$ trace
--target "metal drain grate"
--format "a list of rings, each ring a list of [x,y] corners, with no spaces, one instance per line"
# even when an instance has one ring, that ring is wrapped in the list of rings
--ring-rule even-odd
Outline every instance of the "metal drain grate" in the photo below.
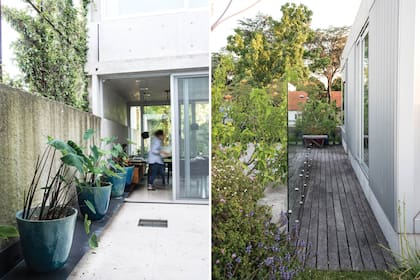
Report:
[[[168,226],[168,222],[167,220],[163,220],[147,219],[140,219],[138,223],[138,226],[149,227],[162,227],[167,228]]]

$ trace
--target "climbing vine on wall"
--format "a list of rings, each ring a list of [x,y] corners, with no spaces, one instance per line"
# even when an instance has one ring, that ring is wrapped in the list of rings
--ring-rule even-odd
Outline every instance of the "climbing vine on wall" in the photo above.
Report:
[[[84,68],[87,61],[87,6],[91,0],[82,0],[78,7],[70,0],[26,0],[27,8],[21,10],[3,6],[3,16],[19,34],[18,38],[12,45],[15,53],[17,64],[24,76],[24,80],[32,93],[44,96],[86,111],[89,109],[87,87],[87,78]]]

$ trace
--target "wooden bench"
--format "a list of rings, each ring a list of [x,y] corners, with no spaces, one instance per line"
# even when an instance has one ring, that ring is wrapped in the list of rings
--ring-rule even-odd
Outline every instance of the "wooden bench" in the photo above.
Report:
[[[328,135],[304,135],[302,136],[305,147],[308,147],[313,145],[319,148],[322,148],[324,145],[326,140],[328,140]]]

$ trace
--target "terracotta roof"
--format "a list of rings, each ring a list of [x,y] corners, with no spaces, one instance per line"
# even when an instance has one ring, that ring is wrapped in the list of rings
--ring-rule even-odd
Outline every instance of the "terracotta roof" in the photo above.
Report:
[[[331,102],[336,101],[336,104],[337,108],[341,108],[342,106],[342,98],[341,91],[331,91]]]
[[[288,94],[288,111],[300,111],[302,110],[302,106],[299,104],[306,104],[308,93],[307,93],[303,91],[289,91]]]
[[[306,104],[308,93],[307,93],[303,91],[289,91],[288,94],[288,111],[301,111],[303,107],[299,104]],[[331,102],[337,101],[336,102],[336,104],[337,108],[341,108],[342,104],[342,98],[341,91],[332,91],[331,94]]]

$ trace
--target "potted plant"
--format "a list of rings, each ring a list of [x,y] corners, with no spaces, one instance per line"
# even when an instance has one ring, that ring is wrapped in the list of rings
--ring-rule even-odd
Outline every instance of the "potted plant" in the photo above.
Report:
[[[76,220],[78,211],[74,208],[70,206],[75,199],[75,193],[72,187],[75,177],[73,172],[62,161],[57,168],[56,157],[56,151],[49,145],[37,160],[34,173],[29,188],[24,195],[24,208],[16,213],[16,218],[24,260],[29,267],[35,271],[44,272],[55,270],[61,268],[67,261],[72,244]],[[41,202],[36,204],[35,199],[37,192],[42,192]],[[96,242],[96,236],[92,236],[90,242]],[[88,232],[89,224],[85,224]]]
[[[112,160],[116,165],[124,168],[126,174],[125,179],[125,187],[126,187],[130,186],[132,181],[133,175],[134,166],[129,166],[129,162],[128,158],[129,158],[123,147],[120,143],[115,143],[116,138],[112,138],[111,141],[112,146],[111,150]],[[129,139],[127,139],[128,143],[134,143]]]
[[[69,166],[75,167],[80,174],[75,178],[78,196],[78,201],[80,210],[83,215],[87,214],[89,220],[98,220],[106,215],[108,208],[110,199],[112,184],[104,179],[107,176],[115,176],[116,174],[109,168],[110,162],[108,158],[109,153],[94,144],[89,149],[89,153],[84,152],[84,149],[70,140],[64,142],[60,140],[50,139],[50,144],[62,152],[63,156],[62,161]],[[83,138],[85,141],[91,138],[94,133],[93,129],[89,129],[84,134]]]
[[[125,189],[127,178],[127,174],[131,171],[130,177],[132,174],[132,170],[128,168],[128,163],[127,156],[122,147],[121,144],[115,144],[116,137],[107,138],[103,139],[106,145],[111,145],[110,153],[111,155],[111,160],[109,160],[109,165],[112,170],[115,174],[115,175],[108,176],[104,179],[112,184],[111,197],[119,197],[123,195]]]

